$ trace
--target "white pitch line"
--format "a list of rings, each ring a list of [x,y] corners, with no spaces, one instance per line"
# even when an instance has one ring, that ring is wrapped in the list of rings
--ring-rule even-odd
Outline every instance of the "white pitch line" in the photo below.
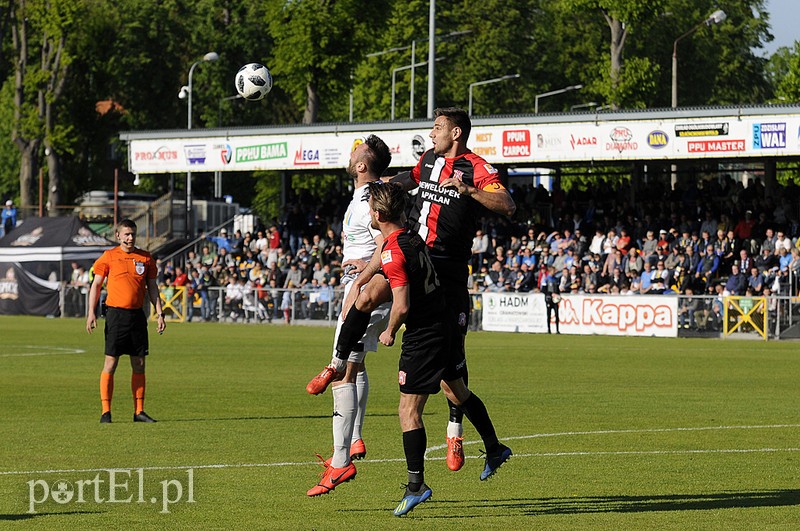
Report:
[[[74,469],[57,469],[18,471],[0,471],[0,476],[87,473],[95,472],[145,470],[154,471],[163,470],[257,468],[296,466],[305,466],[319,464],[317,460],[302,462],[252,463],[190,465],[125,467]],[[715,449],[628,451],[600,451],[592,452],[584,451],[513,454],[513,457],[560,457],[583,456],[624,455],[671,455],[729,453],[759,453],[800,452],[800,448],[759,448],[755,449]],[[620,430],[608,430],[554,433],[507,437],[500,440],[516,440],[546,437],[599,434],[654,433],[689,431],[705,431],[718,430],[799,428],[800,424],[782,424],[780,425],[745,426],[729,426]],[[390,459],[364,459],[362,463],[382,463],[405,462],[405,458],[394,458]],[[425,459],[429,461],[441,461],[446,457],[429,457],[428,454],[433,451],[446,448],[446,444],[426,449]],[[463,444],[477,444],[483,441],[468,441]],[[483,459],[479,456],[464,456],[469,459]]]
[[[35,352],[12,353],[0,354],[0,357],[26,357],[52,355],[71,354],[81,354],[86,352],[85,350],[81,349],[58,347],[46,347],[50,350],[45,351]],[[17,348],[23,349],[28,348],[41,348],[41,346],[12,345],[10,346],[6,346],[6,350]]]
[[[561,452],[543,453],[513,454],[512,457],[553,457],[586,456],[621,455],[669,455],[731,453],[766,453],[789,452],[800,452],[800,448],[761,448],[757,449],[706,449],[684,450],[664,450],[642,451],[610,451],[588,452]]]
[[[772,429],[800,428],[800,424],[781,424],[777,425],[742,425],[720,426],[696,427],[659,428],[641,429],[609,430],[560,432],[507,437],[501,438],[504,441],[530,439],[537,438],[569,436],[592,435],[621,434],[648,433],[685,432],[706,431],[731,430]],[[444,444],[431,447],[426,450],[426,454],[429,452],[446,449],[448,445]],[[478,440],[476,441],[463,441],[463,445],[479,444],[483,442]]]

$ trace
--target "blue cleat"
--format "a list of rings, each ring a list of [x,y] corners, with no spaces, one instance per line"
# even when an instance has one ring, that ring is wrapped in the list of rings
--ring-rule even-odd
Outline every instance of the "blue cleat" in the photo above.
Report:
[[[423,483],[419,490],[415,492],[409,491],[407,487],[404,497],[394,511],[394,516],[402,516],[407,514],[416,506],[430,498],[432,494],[432,490],[427,485]]]
[[[511,449],[500,443],[497,451],[485,456],[486,461],[484,469],[480,476],[480,480],[483,481],[492,476],[502,464],[508,460],[512,454]]]

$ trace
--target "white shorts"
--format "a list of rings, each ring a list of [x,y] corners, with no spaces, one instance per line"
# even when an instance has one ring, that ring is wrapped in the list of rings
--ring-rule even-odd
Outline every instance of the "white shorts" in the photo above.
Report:
[[[378,348],[378,339],[380,335],[386,328],[391,307],[391,302],[386,302],[377,307],[371,314],[369,323],[366,331],[360,342],[364,345],[361,352],[352,351],[347,361],[355,363],[363,363],[367,352],[376,352]],[[335,358],[336,350],[336,346],[343,322],[342,318],[338,318],[336,330],[333,343],[333,352],[332,354]],[[344,286],[344,298],[346,299],[353,282],[347,282]]]

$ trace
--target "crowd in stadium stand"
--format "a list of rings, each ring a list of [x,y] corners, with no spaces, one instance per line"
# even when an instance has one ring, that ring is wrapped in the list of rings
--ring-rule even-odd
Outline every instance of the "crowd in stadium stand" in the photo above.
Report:
[[[560,293],[760,295],[766,292],[780,295],[798,294],[796,279],[800,270],[800,222],[798,218],[799,187],[791,185],[781,188],[774,198],[767,197],[759,179],[752,179],[747,186],[728,177],[672,188],[666,183],[653,182],[635,187],[602,185],[587,192],[549,191],[541,186],[509,186],[519,209],[512,220],[488,215],[480,218],[472,246],[472,292],[538,292],[546,283],[548,273],[556,276]],[[223,316],[249,307],[265,308],[265,319],[289,319],[287,309],[296,304],[299,318],[312,318],[318,311],[341,303],[339,284],[342,268],[341,226],[348,199],[347,190],[340,196],[333,194],[321,203],[302,196],[289,206],[282,219],[257,228],[253,234],[222,230],[219,234],[206,236],[196,252],[190,252],[181,267],[159,263],[159,282],[167,289],[186,285],[202,300],[199,318],[212,319],[221,303]],[[208,289],[219,285],[224,291]]]

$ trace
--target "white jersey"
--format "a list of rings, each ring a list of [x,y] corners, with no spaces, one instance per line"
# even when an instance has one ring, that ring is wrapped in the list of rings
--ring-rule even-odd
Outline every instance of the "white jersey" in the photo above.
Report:
[[[375,238],[379,235],[380,231],[371,227],[371,217],[369,212],[368,193],[368,186],[364,185],[354,190],[353,197],[346,211],[343,224],[344,241],[343,250],[343,261],[354,259],[359,259],[369,262],[376,248]],[[367,352],[376,352],[378,347],[378,338],[387,325],[391,302],[385,302],[372,311],[369,324],[361,342],[363,348],[358,351],[351,352],[348,362],[362,363]],[[351,273],[342,275],[341,283],[344,287],[344,296],[346,299],[356,275]],[[343,322],[342,318],[337,320],[337,326],[333,343],[333,358],[336,354],[335,349]]]
[[[364,185],[354,190],[353,197],[346,211],[343,224],[344,239],[343,244],[343,261],[360,259],[368,262],[373,255],[376,248],[375,238],[379,235],[380,231],[371,227],[371,217],[369,212],[368,193],[368,186]]]

